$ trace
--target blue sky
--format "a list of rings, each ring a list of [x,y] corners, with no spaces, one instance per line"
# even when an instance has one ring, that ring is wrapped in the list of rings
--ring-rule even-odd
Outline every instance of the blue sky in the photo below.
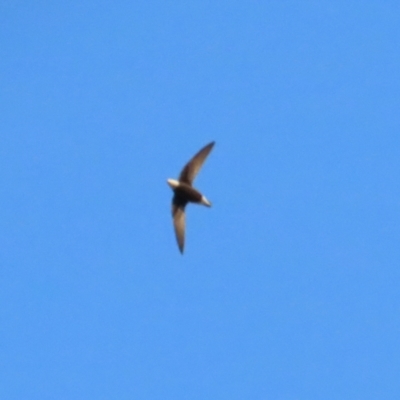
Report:
[[[0,5],[0,221],[0,397],[4,399],[398,399],[400,395],[400,185],[400,7],[395,1],[263,1],[150,1],[16,2]],[[217,143],[195,183],[213,203],[213,208],[188,207],[186,251],[182,257],[176,246],[170,213],[171,191],[165,179],[177,177],[186,160],[212,139]]]

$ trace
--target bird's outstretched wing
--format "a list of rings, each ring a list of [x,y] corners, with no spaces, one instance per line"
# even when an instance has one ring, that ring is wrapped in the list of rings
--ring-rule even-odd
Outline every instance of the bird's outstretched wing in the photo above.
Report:
[[[172,201],[172,210],[173,220],[176,238],[180,252],[183,254],[184,249],[185,235],[185,207],[188,202],[175,194]]]
[[[215,142],[213,141],[204,147],[197,153],[195,155],[185,166],[181,172],[178,180],[187,183],[191,185],[193,181],[198,173],[205,160],[214,146]]]

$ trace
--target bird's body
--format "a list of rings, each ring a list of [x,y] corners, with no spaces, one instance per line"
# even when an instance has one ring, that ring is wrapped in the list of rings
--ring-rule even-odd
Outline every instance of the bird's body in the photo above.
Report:
[[[172,202],[172,212],[174,223],[175,232],[179,248],[182,254],[184,249],[185,225],[185,208],[188,203],[192,203],[201,204],[209,207],[212,205],[205,196],[200,193],[197,189],[193,188],[192,183],[206,158],[214,146],[215,142],[211,142],[199,151],[184,167],[180,175],[179,180],[170,179],[166,180],[168,184],[174,192],[174,196]]]
[[[211,203],[197,190],[187,183],[176,181],[175,180],[173,184],[169,183],[173,180],[168,180],[168,183],[173,190],[177,199],[181,199],[183,201],[195,203],[203,204],[210,207]],[[174,183],[177,182],[177,185]]]

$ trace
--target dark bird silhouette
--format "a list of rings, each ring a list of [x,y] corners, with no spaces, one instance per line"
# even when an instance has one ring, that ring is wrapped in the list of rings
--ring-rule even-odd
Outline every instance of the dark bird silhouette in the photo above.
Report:
[[[185,207],[189,202],[203,205],[211,207],[211,203],[207,200],[208,199],[192,186],[193,181],[201,168],[202,165],[214,146],[215,142],[211,142],[201,149],[184,167],[181,172],[178,180],[168,179],[167,182],[174,192],[174,195],[172,201],[172,213],[176,237],[179,249],[182,254],[184,250],[185,234]]]

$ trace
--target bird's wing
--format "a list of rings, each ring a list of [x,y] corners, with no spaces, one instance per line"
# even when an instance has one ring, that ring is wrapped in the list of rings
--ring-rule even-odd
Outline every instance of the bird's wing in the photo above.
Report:
[[[185,208],[187,201],[183,199],[176,195],[174,195],[172,203],[172,210],[173,220],[176,238],[180,252],[183,254],[185,237]]]
[[[196,176],[208,155],[214,146],[215,142],[211,142],[204,147],[197,153],[195,155],[185,166],[181,172],[179,179],[181,181],[187,183],[191,185]]]

